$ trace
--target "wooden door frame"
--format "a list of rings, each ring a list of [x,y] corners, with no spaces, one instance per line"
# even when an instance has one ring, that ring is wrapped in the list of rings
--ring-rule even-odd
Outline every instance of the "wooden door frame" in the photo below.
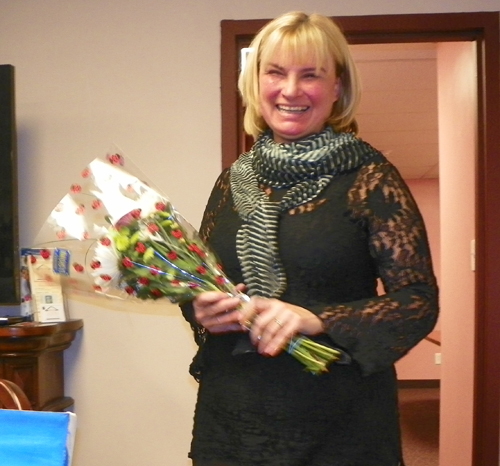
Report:
[[[473,450],[473,466],[499,465],[500,411],[500,285],[500,180],[500,132],[498,128],[500,117],[500,12],[475,12],[471,13],[454,13],[341,17],[335,18],[351,44],[426,42],[442,42],[472,40],[477,43],[478,77],[478,141],[475,178],[476,188],[476,221],[475,323],[474,391]],[[222,20],[221,25],[221,59],[222,167],[227,167],[235,160],[241,151],[242,143],[241,120],[242,112],[237,87],[240,47],[250,39],[268,20]]]

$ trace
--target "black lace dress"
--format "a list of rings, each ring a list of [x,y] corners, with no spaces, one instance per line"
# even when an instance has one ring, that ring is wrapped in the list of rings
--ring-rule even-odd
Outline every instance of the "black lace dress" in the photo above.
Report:
[[[191,366],[191,372],[200,382],[190,457],[202,464],[216,464],[236,466],[395,466],[402,464],[395,369],[393,364],[430,332],[437,319],[437,291],[424,224],[409,190],[394,167],[380,154],[354,170],[336,176],[322,194],[313,201],[281,214],[279,230],[280,255],[286,272],[288,286],[281,299],[311,310],[323,320],[326,334],[322,337],[348,353],[354,361],[349,365],[332,365],[328,373],[316,376],[305,372],[302,365],[286,353],[274,358],[267,358],[253,352],[235,357],[232,353],[239,339],[247,337],[243,334],[209,335],[194,322],[192,308],[189,304],[182,306],[183,313],[192,326],[200,349]],[[237,284],[243,281],[235,249],[235,236],[241,222],[232,202],[228,171],[224,171],[218,179],[208,203],[200,233],[217,253],[229,277]],[[382,280],[386,294],[377,297],[377,277]],[[270,196],[280,196],[279,192],[268,191]]]

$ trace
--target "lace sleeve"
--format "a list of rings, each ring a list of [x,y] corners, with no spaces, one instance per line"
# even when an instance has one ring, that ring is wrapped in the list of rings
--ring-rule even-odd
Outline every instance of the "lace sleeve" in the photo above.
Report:
[[[346,349],[360,366],[363,374],[367,375],[387,367],[403,356],[433,329],[438,316],[438,294],[425,227],[417,206],[408,188],[395,168],[389,162],[372,163],[362,169],[349,193],[349,202],[353,220],[362,224],[369,234],[369,247],[385,289],[384,295],[368,299],[332,306],[324,309],[320,316],[327,332],[334,342]]]
[[[205,242],[207,242],[214,225],[215,219],[219,210],[223,207],[229,196],[229,170],[225,169],[221,174],[217,180],[213,188],[204,212],[199,232],[201,239]],[[180,305],[181,310],[184,317],[190,325],[193,331],[195,341],[200,348],[194,359],[190,367],[190,372],[196,380],[200,381],[203,362],[203,348],[207,335],[206,329],[197,323],[194,317],[194,311],[192,302],[187,302]]]

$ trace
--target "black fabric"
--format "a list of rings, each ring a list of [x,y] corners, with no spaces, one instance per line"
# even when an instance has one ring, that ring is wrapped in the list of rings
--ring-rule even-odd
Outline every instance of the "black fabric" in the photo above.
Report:
[[[237,464],[217,461],[213,461],[207,460],[209,461],[193,461],[193,466],[240,466]]]
[[[312,201],[280,214],[278,235],[280,255],[288,280],[282,300],[307,308],[317,314],[324,322],[326,338],[349,353],[355,361],[350,365],[332,365],[328,374],[317,376],[306,373],[300,363],[286,353],[274,358],[265,358],[256,353],[234,357],[231,353],[241,334],[209,335],[195,323],[191,305],[182,306],[183,313],[194,329],[200,349],[190,370],[200,382],[190,457],[198,461],[215,461],[242,466],[395,466],[402,462],[398,417],[396,376],[393,364],[431,331],[437,318],[437,290],[424,225],[410,192],[394,167],[380,154],[353,171],[336,176],[322,193]],[[229,277],[237,283],[243,280],[236,252],[236,234],[241,221],[233,206],[228,171],[219,177],[208,203],[200,233],[218,254]],[[387,294],[377,297],[377,277],[383,281]],[[280,199],[282,192],[274,190],[271,198]]]

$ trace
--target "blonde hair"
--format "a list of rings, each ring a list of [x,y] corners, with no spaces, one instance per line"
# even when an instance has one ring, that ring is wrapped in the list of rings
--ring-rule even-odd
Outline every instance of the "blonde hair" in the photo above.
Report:
[[[239,77],[238,86],[245,106],[244,129],[247,133],[256,138],[269,127],[260,113],[259,88],[259,74],[260,66],[270,60],[278,48],[289,60],[303,62],[312,55],[317,67],[329,69],[333,66],[340,81],[340,93],[339,98],[332,107],[332,113],[324,124],[332,126],[335,131],[357,133],[357,125],[355,115],[360,98],[360,82],[354,61],[350,53],[347,41],[341,30],[330,18],[317,14],[308,15],[302,12],[290,12],[276,18],[264,26],[255,37],[249,47],[250,51],[247,57],[246,64]]]

